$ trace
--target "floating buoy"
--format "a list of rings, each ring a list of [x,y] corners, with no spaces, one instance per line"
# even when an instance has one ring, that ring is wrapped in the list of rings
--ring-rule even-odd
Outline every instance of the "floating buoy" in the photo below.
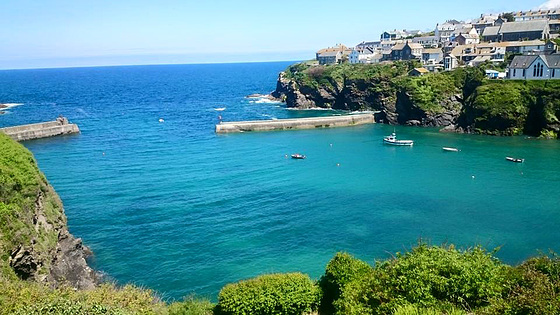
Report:
[[[160,123],[163,123],[164,121],[163,117],[162,119],[161,117],[159,120]]]
[[[473,179],[475,179],[475,176],[473,175],[470,177]]]
[[[338,168],[340,165],[340,163],[335,164],[337,165]]]

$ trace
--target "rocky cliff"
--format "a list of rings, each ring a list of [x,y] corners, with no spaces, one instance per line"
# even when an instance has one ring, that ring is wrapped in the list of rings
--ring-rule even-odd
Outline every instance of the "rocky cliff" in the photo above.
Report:
[[[11,272],[22,279],[34,281],[46,284],[53,287],[68,285],[78,289],[90,289],[96,286],[98,278],[95,272],[88,266],[86,259],[91,253],[87,247],[83,245],[81,240],[76,238],[69,233],[66,223],[66,218],[61,201],[56,193],[39,170],[30,152],[22,146],[0,132],[0,221],[2,225],[0,229],[0,250],[2,254],[0,262],[3,272],[2,276],[9,277]]]
[[[346,65],[320,66],[305,64],[293,65],[279,75],[276,89],[271,95],[285,101],[288,107],[306,109],[315,107],[354,111],[359,110],[368,110],[377,111],[376,120],[383,123],[419,126],[444,127],[442,131],[459,132],[471,132],[502,135],[526,134],[551,138],[556,138],[560,133],[559,127],[560,105],[558,101],[560,82],[556,81],[498,81],[485,79],[484,67],[474,68],[463,68],[450,72],[431,74],[420,77],[413,77],[408,74],[417,64],[413,62],[397,62],[392,64],[374,65]]]

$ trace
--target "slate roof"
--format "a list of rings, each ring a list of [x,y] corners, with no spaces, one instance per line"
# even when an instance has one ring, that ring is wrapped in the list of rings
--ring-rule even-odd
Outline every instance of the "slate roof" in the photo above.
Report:
[[[500,31],[500,26],[490,26],[492,27],[487,27],[485,28],[483,33],[482,36],[497,36],[499,31]]]
[[[548,20],[533,20],[531,21],[507,22],[502,24],[499,33],[512,33],[525,32],[544,31],[548,25]]]
[[[443,54],[442,50],[438,48],[433,48],[435,49],[425,49],[424,48],[423,53],[434,54]]]
[[[341,51],[327,51],[329,52],[325,52],[319,53],[319,57],[332,57],[332,56],[336,57],[340,52]]]
[[[552,55],[542,55],[520,56],[515,56],[510,65],[510,68],[522,69],[526,69],[539,57],[542,59],[549,69],[560,69],[560,54],[554,54]]]

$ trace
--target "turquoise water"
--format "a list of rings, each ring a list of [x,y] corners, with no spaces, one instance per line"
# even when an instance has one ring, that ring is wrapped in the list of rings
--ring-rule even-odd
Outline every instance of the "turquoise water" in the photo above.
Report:
[[[314,113],[286,110],[282,104],[252,102],[243,96],[253,93],[267,93],[274,89],[277,75],[288,63],[156,66],[9,71],[0,71],[0,103],[24,103],[0,117],[0,126],[49,120],[62,113],[81,126],[82,135],[32,141],[23,143],[35,154],[41,168],[64,201],[70,230],[94,250],[92,265],[120,283],[131,282],[157,290],[164,299],[177,299],[193,292],[214,298],[223,284],[269,272],[301,271],[319,278],[328,260],[341,249],[368,261],[389,256],[388,252],[403,251],[423,238],[435,243],[449,242],[463,246],[481,244],[489,248],[502,246],[497,256],[509,263],[516,263],[542,250],[560,250],[560,202],[560,142],[517,137],[505,138],[471,135],[443,134],[432,128],[395,127],[400,139],[415,139],[414,148],[383,146],[381,138],[394,130],[391,126],[375,125],[336,129],[216,135],[213,128],[220,113],[225,120],[303,117]],[[284,155],[298,152],[307,155],[307,160],[290,160]],[[505,156],[524,157],[527,162],[520,164],[505,161]],[[459,147],[461,153],[442,152],[442,146]],[[213,110],[225,106],[223,113]]]

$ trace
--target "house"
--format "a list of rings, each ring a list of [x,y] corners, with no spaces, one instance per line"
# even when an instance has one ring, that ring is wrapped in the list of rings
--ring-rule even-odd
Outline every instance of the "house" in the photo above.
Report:
[[[455,37],[454,41],[458,42],[460,46],[461,45],[478,44],[480,41],[480,36],[479,38],[478,34],[460,34],[456,37]]]
[[[482,34],[484,31],[486,27],[490,27],[495,25],[495,21],[499,18],[499,16],[490,14],[484,15],[484,13],[481,17],[472,21],[472,26],[477,30],[478,34]]]
[[[422,67],[423,68],[415,68],[409,72],[409,75],[412,76],[422,76],[426,74],[430,73],[430,71]]]
[[[549,20],[549,28],[550,34],[560,34],[560,19],[556,20]]]
[[[547,55],[541,54],[543,55],[533,55],[515,56],[508,69],[508,75],[509,79],[543,80],[544,79],[560,79],[560,54]]]
[[[404,60],[421,59],[422,56],[423,46],[419,44],[415,43],[411,43],[408,41],[403,44],[398,44],[393,47],[391,51],[390,60],[396,61],[397,60]]]
[[[452,34],[455,32],[456,28],[460,27],[461,22],[454,20],[449,20],[442,24],[437,24],[435,30],[435,35],[438,40],[438,42],[444,43],[448,41]]]
[[[421,37],[416,37],[412,39],[413,44],[414,43],[417,43],[423,45],[424,48],[437,48],[439,43],[438,38],[435,36],[419,36]]]
[[[443,59],[443,52],[441,49],[435,48],[427,48],[429,49],[424,49],[422,53],[422,62],[425,64],[436,64],[440,63]]]
[[[549,25],[548,21],[544,20],[531,20],[533,21],[510,22],[503,23],[500,27],[499,34],[501,41],[509,41],[532,40],[541,39],[546,40],[549,36]]]
[[[515,21],[520,21],[543,20],[551,20],[560,19],[560,8],[556,9],[548,10],[540,10],[520,11],[513,14]]]
[[[404,38],[408,36],[404,30],[396,30],[396,29],[392,31],[387,31],[382,33],[380,37],[381,41],[394,40]]]
[[[352,50],[341,44],[339,44],[334,47],[331,47],[319,50],[316,54],[316,58],[320,65],[329,65],[339,63],[345,56],[349,56]]]
[[[351,51],[353,52],[349,56],[349,62],[352,64],[359,64],[357,63],[363,64],[378,63],[382,57],[381,54],[376,52],[374,48],[367,48],[357,47]]]
[[[342,52],[340,51],[325,51],[327,52],[317,53],[317,54],[316,58],[320,65],[330,65],[339,63],[342,59]]]
[[[354,47],[357,50],[362,50],[368,48],[377,49],[381,47],[381,41],[366,42],[364,41]]]
[[[459,63],[458,64],[458,59],[452,54],[446,54],[444,57],[444,69],[445,71],[449,71],[454,69],[458,67]]]
[[[498,42],[499,40],[499,33],[501,26],[492,26],[490,27],[486,27],[482,33],[483,41],[488,42]]]
[[[534,53],[532,54],[543,52],[546,50],[546,42],[539,40],[533,40],[529,41],[520,41],[504,42],[503,44],[506,48],[506,52],[514,54],[525,54]]]

